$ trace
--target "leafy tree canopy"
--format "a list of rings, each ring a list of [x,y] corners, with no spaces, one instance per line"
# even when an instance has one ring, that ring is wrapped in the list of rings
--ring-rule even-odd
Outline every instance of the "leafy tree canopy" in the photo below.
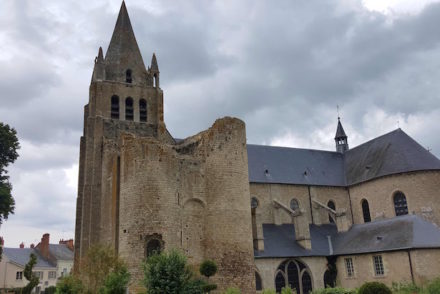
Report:
[[[15,203],[11,193],[12,187],[8,180],[7,172],[6,167],[10,164],[14,162],[18,157],[17,150],[20,148],[18,140],[16,131],[8,125],[0,122],[0,224],[7,219],[9,215],[14,213]]]

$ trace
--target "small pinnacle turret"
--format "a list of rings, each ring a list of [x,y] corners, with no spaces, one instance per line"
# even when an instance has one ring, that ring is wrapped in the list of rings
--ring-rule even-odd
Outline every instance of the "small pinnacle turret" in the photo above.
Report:
[[[153,79],[153,86],[160,88],[159,87],[159,74],[160,74],[158,65],[155,53],[153,53],[151,63],[151,68],[150,66],[149,71],[152,75]]]
[[[343,153],[348,150],[349,150],[348,139],[348,138],[340,121],[340,117],[338,117],[338,122],[337,129],[335,137],[336,149],[337,152]]]

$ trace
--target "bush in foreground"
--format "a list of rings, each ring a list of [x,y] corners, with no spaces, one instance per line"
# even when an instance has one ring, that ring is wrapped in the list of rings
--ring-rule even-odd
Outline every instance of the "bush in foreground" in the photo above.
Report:
[[[440,278],[437,278],[429,283],[425,289],[426,290],[423,292],[421,293],[426,294],[436,294],[440,293]]]
[[[362,285],[358,291],[358,294],[392,294],[392,292],[385,284],[378,282],[367,282]]]
[[[337,287],[335,288],[328,288],[315,290],[311,293],[314,294],[356,294],[356,290],[341,288],[342,287]]]

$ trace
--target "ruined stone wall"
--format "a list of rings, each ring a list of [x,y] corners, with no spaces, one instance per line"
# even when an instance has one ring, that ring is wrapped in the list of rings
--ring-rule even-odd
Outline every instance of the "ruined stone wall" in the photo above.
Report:
[[[440,225],[440,171],[421,171],[384,177],[357,185],[350,187],[349,190],[353,206],[354,222],[358,224],[364,223],[361,202],[363,198],[368,200],[371,217],[372,221],[376,218],[391,218],[395,216],[393,196],[396,191],[400,191],[405,194],[407,201],[409,213],[414,213],[420,215],[429,221]]]
[[[166,249],[176,248],[182,250],[188,257],[190,264],[197,265],[205,258],[214,259],[219,267],[219,272],[212,280],[218,284],[220,291],[232,286],[242,289],[242,293],[253,293],[254,287],[253,258],[247,165],[244,123],[236,119],[226,118],[217,121],[210,129],[186,140],[178,145],[168,144],[153,137],[141,137],[131,134],[121,135],[120,170],[119,245],[119,254],[127,262],[136,284],[142,277],[141,263],[144,258],[146,241],[151,235],[160,236]]]

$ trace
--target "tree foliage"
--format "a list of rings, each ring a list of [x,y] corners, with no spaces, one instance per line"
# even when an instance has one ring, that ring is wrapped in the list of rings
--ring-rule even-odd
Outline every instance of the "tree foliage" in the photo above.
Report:
[[[206,277],[208,281],[203,287],[203,291],[207,293],[209,293],[214,290],[217,289],[217,285],[209,283],[209,278],[217,273],[218,267],[217,269],[217,265],[214,261],[210,260],[204,260],[201,264],[199,268],[199,270],[200,274]]]
[[[385,284],[378,282],[365,282],[359,289],[358,294],[392,294],[392,292]]]
[[[25,265],[24,274],[25,278],[29,281],[27,285],[22,289],[22,293],[25,294],[30,294],[33,288],[38,285],[39,281],[39,278],[32,273],[33,268],[37,262],[37,258],[35,254],[31,253],[29,262]]]
[[[79,278],[84,286],[86,291],[93,293],[98,293],[103,288],[105,288],[105,284],[116,286],[121,281],[115,281],[114,278],[124,278],[124,290],[127,285],[129,278],[129,274],[123,261],[119,257],[115,251],[109,247],[98,245],[96,245],[89,248],[85,257],[81,262]]]
[[[148,257],[143,266],[144,268],[144,285],[148,290],[148,294],[199,294],[203,293],[203,287],[207,284],[203,281],[194,279],[193,273],[187,265],[187,259],[183,254],[176,250],[172,250],[168,252],[164,252]]]
[[[18,154],[17,150],[20,148],[18,140],[16,131],[8,125],[0,122],[0,224],[5,220],[7,220],[9,215],[14,213],[15,203],[11,193],[12,187],[8,179],[6,167],[13,162],[18,158]]]
[[[108,275],[104,281],[104,285],[100,288],[100,294],[122,294],[126,293],[126,288],[129,282],[130,278],[130,274],[128,271],[127,267],[124,265],[120,265],[119,267],[115,269]]]
[[[84,293],[84,287],[80,279],[75,275],[69,275],[62,278],[61,278],[57,284],[56,290],[56,294],[80,294]]]

